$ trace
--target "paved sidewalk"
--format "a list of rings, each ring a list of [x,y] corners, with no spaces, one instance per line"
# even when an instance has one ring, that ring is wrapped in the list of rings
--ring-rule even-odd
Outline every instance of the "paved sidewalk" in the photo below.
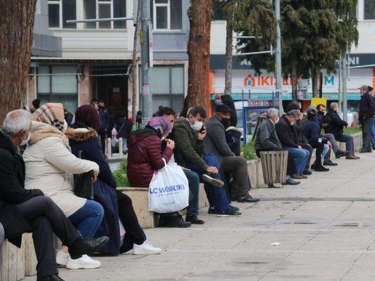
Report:
[[[158,281],[185,280],[260,280],[264,281],[283,280],[371,280],[375,280],[375,153],[358,154],[361,160],[334,159],[339,165],[330,169],[329,173],[315,172],[298,186],[286,186],[281,189],[271,189],[263,188],[254,190],[252,194],[262,199],[257,204],[245,203],[235,203],[243,213],[241,217],[219,217],[207,214],[207,209],[201,210],[201,218],[207,222],[202,226],[195,225],[187,229],[177,229],[155,228],[146,231],[149,240],[153,245],[162,247],[165,251],[159,256],[134,256],[128,253],[117,257],[97,257],[102,263],[102,268],[91,270],[72,270],[60,269],[60,276],[67,281],[97,281],[101,280],[118,281],[131,280],[135,281],[148,280]],[[37,279],[28,277],[27,281]]]

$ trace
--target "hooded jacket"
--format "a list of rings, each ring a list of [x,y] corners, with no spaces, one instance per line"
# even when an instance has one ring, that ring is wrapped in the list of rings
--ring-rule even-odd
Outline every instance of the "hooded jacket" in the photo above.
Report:
[[[27,190],[24,188],[25,172],[25,165],[21,156],[17,153],[15,148],[9,137],[0,130],[0,174],[1,178],[0,185],[0,221],[3,225],[5,230],[5,236],[10,242],[19,247],[21,246],[22,233],[31,231],[31,227],[14,206],[16,204],[22,203],[34,197],[44,195],[40,189],[35,189]]]
[[[32,124],[31,137],[28,145],[23,155],[26,166],[26,173],[25,188],[30,189],[39,188],[57,204],[67,217],[71,216],[83,206],[87,199],[75,196],[73,192],[73,178],[72,174],[79,174],[94,170],[97,174],[99,171],[99,166],[95,163],[91,161],[79,159],[71,153],[67,137],[58,129],[48,124],[33,121]]]
[[[155,171],[162,169],[166,165],[162,159],[163,157],[168,163],[173,154],[173,150],[167,146],[162,153],[162,144],[156,130],[151,127],[147,126],[144,128],[131,133],[128,142],[128,159],[127,172],[130,185],[136,187],[149,187],[150,182]]]

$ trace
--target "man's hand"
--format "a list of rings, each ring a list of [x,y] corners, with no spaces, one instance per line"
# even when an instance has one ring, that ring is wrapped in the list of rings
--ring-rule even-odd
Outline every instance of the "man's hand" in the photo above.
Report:
[[[205,127],[201,127],[205,129],[202,130],[197,132],[197,136],[199,140],[203,140],[204,139],[206,135],[206,131]]]
[[[330,149],[332,149],[332,145],[330,141],[327,141],[327,145],[328,145]]]
[[[167,144],[165,145],[173,150],[175,146],[175,142],[173,140],[169,139],[165,139],[165,140]]]
[[[218,169],[214,166],[209,166],[206,170],[206,172],[214,174],[218,174]]]

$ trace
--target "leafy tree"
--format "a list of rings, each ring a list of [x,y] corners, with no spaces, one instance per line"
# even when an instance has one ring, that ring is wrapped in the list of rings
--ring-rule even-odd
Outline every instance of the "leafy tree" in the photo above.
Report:
[[[36,0],[31,0],[27,1],[21,0],[2,0],[0,3],[0,89],[0,97],[2,104],[0,108],[0,120],[3,120],[7,112],[21,107],[25,96],[30,61],[36,3]]]
[[[330,72],[334,72],[336,61],[344,54],[348,51],[352,43],[356,44],[358,40],[357,21],[355,14],[355,9],[357,4],[357,0],[281,0],[281,19],[280,23],[281,27],[282,47],[282,69],[285,78],[291,77],[292,83],[293,100],[297,100],[297,82],[300,77],[307,78],[311,77],[314,82],[313,87],[314,95],[317,95],[318,90],[317,83],[321,69],[326,69]],[[266,55],[248,57],[259,74],[262,68],[270,71],[274,71],[275,62],[273,57]],[[240,41],[240,46],[239,50],[243,53],[267,48],[272,41],[262,40],[258,39],[253,42]],[[258,29],[256,27],[268,20],[263,16],[252,22],[253,26],[249,26],[240,21],[237,30],[249,35]],[[266,32],[264,39],[269,38]]]

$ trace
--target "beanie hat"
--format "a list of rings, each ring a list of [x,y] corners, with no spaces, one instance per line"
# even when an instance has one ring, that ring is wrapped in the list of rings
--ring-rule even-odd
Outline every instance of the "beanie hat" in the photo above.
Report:
[[[64,127],[64,109],[62,104],[60,103],[46,103],[38,108],[33,114],[33,120],[39,122],[46,123],[55,127],[62,131]]]
[[[88,127],[90,127],[96,130],[97,131],[99,130],[101,126],[101,122],[98,111],[91,105],[83,105],[76,110],[75,115],[75,122],[80,123]]]

